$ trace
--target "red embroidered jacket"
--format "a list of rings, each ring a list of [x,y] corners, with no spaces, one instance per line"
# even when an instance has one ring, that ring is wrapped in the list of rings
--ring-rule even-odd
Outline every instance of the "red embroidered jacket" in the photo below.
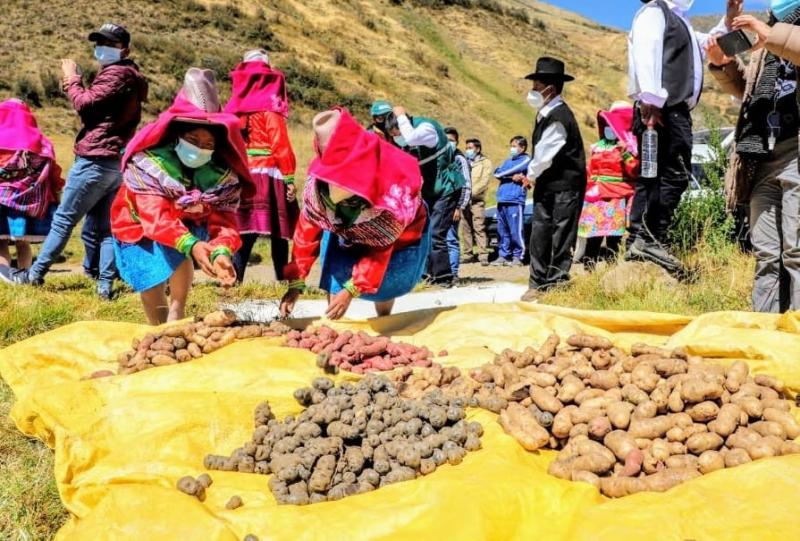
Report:
[[[193,246],[198,239],[191,233],[185,222],[206,223],[211,245],[215,247],[227,247],[232,254],[240,248],[241,242],[238,231],[238,220],[235,212],[212,211],[205,205],[196,212],[191,213],[178,209],[173,201],[163,196],[135,194],[123,184],[116,196],[111,209],[111,224],[114,237],[121,242],[136,243],[144,237],[173,248],[189,256]]]
[[[280,114],[272,112],[259,112],[243,115],[240,120],[242,128],[245,132],[248,151],[248,162],[251,170],[263,168],[278,168],[285,182],[293,182],[296,166],[296,159],[291,145],[285,120]]]
[[[402,249],[419,241],[423,234],[427,217],[427,212],[424,205],[420,205],[414,220],[401,234],[395,243],[381,248],[371,246],[353,268],[352,283],[360,294],[374,294],[379,290],[386,272],[392,254],[395,249]],[[286,279],[290,281],[303,280],[307,277],[314,263],[319,256],[323,229],[311,221],[303,211],[300,215],[293,239],[292,260],[285,268],[284,273]]]
[[[602,141],[593,146],[588,162],[588,183],[586,192],[595,198],[604,199],[626,198],[633,196],[634,190],[632,183],[638,175],[639,165],[638,159],[618,145],[611,145]]]

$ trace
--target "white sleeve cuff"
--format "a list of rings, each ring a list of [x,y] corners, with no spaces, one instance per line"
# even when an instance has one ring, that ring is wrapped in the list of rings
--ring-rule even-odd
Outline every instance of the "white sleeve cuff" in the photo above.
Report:
[[[665,89],[660,89],[657,94],[649,92],[641,92],[638,97],[638,100],[643,103],[654,106],[660,109],[663,108],[666,102],[668,94]]]

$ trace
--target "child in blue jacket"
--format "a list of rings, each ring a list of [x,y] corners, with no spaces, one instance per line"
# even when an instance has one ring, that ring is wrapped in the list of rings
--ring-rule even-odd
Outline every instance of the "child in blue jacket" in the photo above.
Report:
[[[500,184],[497,191],[497,209],[499,258],[491,264],[495,266],[522,266],[526,243],[523,237],[524,223],[523,219],[525,203],[529,186],[527,180],[514,180],[515,176],[519,174],[525,175],[531,158],[527,152],[528,142],[524,136],[516,136],[511,139],[510,157],[497,168],[494,173]]]

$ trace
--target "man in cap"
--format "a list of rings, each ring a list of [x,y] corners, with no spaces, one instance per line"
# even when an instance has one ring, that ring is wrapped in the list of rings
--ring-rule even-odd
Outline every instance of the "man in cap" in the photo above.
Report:
[[[629,96],[636,101],[633,128],[641,147],[641,137],[648,127],[653,127],[658,133],[657,173],[655,178],[641,178],[636,185],[631,211],[626,259],[651,261],[671,272],[681,273],[683,269],[682,263],[664,248],[675,211],[688,185],[692,158],[692,127],[691,110],[698,104],[703,87],[704,49],[711,35],[726,33],[742,10],[742,0],[726,0],[727,14],[709,34],[695,32],[686,14],[695,0],[641,0],[645,4],[635,15],[628,41],[629,71]]]
[[[565,83],[575,79],[566,73],[563,61],[548,57],[538,58],[535,71],[525,77],[533,83],[527,98],[529,105],[538,111],[532,136],[533,155],[526,175],[519,174],[520,180],[533,186],[534,211],[530,244],[530,268],[529,289],[522,297],[522,301],[534,301],[545,291],[555,285],[569,280],[572,254],[577,238],[577,230],[586,184],[586,167],[583,143],[578,124],[573,113],[561,96]]]
[[[391,142],[391,139],[387,137],[386,128],[386,119],[388,114],[392,112],[393,109],[391,103],[385,100],[377,100],[371,105],[370,112],[373,121],[367,129],[369,131],[377,134],[387,139]]]
[[[29,270],[11,273],[1,272],[11,283],[41,285],[49,268],[65,247],[74,228],[82,218],[89,215],[96,227],[94,234],[99,246],[99,279],[96,292],[104,299],[110,300],[116,271],[110,225],[110,207],[121,182],[120,162],[121,152],[133,135],[141,119],[142,102],[146,100],[148,85],[136,64],[128,58],[131,40],[129,32],[122,26],[107,22],[99,30],[90,34],[88,39],[95,44],[94,55],[101,67],[91,85],[85,87],[76,64],[71,58],[62,60],[63,82],[64,88],[81,121],[81,127],[74,146],[75,162],[69,173],[60,204],[54,216],[51,229],[34,264]]]

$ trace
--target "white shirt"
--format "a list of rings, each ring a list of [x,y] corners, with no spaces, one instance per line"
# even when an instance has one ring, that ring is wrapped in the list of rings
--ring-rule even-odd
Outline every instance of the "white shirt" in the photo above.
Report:
[[[529,180],[534,181],[551,166],[555,157],[564,146],[566,142],[567,135],[566,130],[560,122],[552,122],[545,130],[541,138],[538,142],[531,142],[534,146],[532,150],[533,155],[528,167],[527,175]],[[537,122],[545,118],[557,107],[564,103],[562,97],[559,95],[546,105],[541,108],[537,116]]]
[[[458,208],[463,210],[469,205],[471,198],[472,185],[471,176],[471,169],[468,160],[463,156],[457,153],[454,160],[461,166],[462,174],[465,180],[465,184],[462,189],[458,205]]]
[[[402,115],[398,117],[398,127],[402,136],[405,140],[407,145],[412,147],[421,146],[432,148],[436,148],[439,142],[437,131],[433,125],[427,122],[423,122],[418,126],[415,129],[406,115]]]
[[[668,98],[668,92],[662,85],[663,45],[666,23],[664,14],[658,5],[653,1],[640,9],[635,16],[628,39],[629,83],[629,97],[662,109]],[[665,0],[670,9],[675,13],[686,26],[690,34],[696,38],[692,40],[694,63],[694,95],[687,101],[688,107],[693,108],[697,105],[702,90],[705,53],[705,46],[712,35],[729,32],[724,17],[709,33],[695,32],[685,14],[671,0]]]

